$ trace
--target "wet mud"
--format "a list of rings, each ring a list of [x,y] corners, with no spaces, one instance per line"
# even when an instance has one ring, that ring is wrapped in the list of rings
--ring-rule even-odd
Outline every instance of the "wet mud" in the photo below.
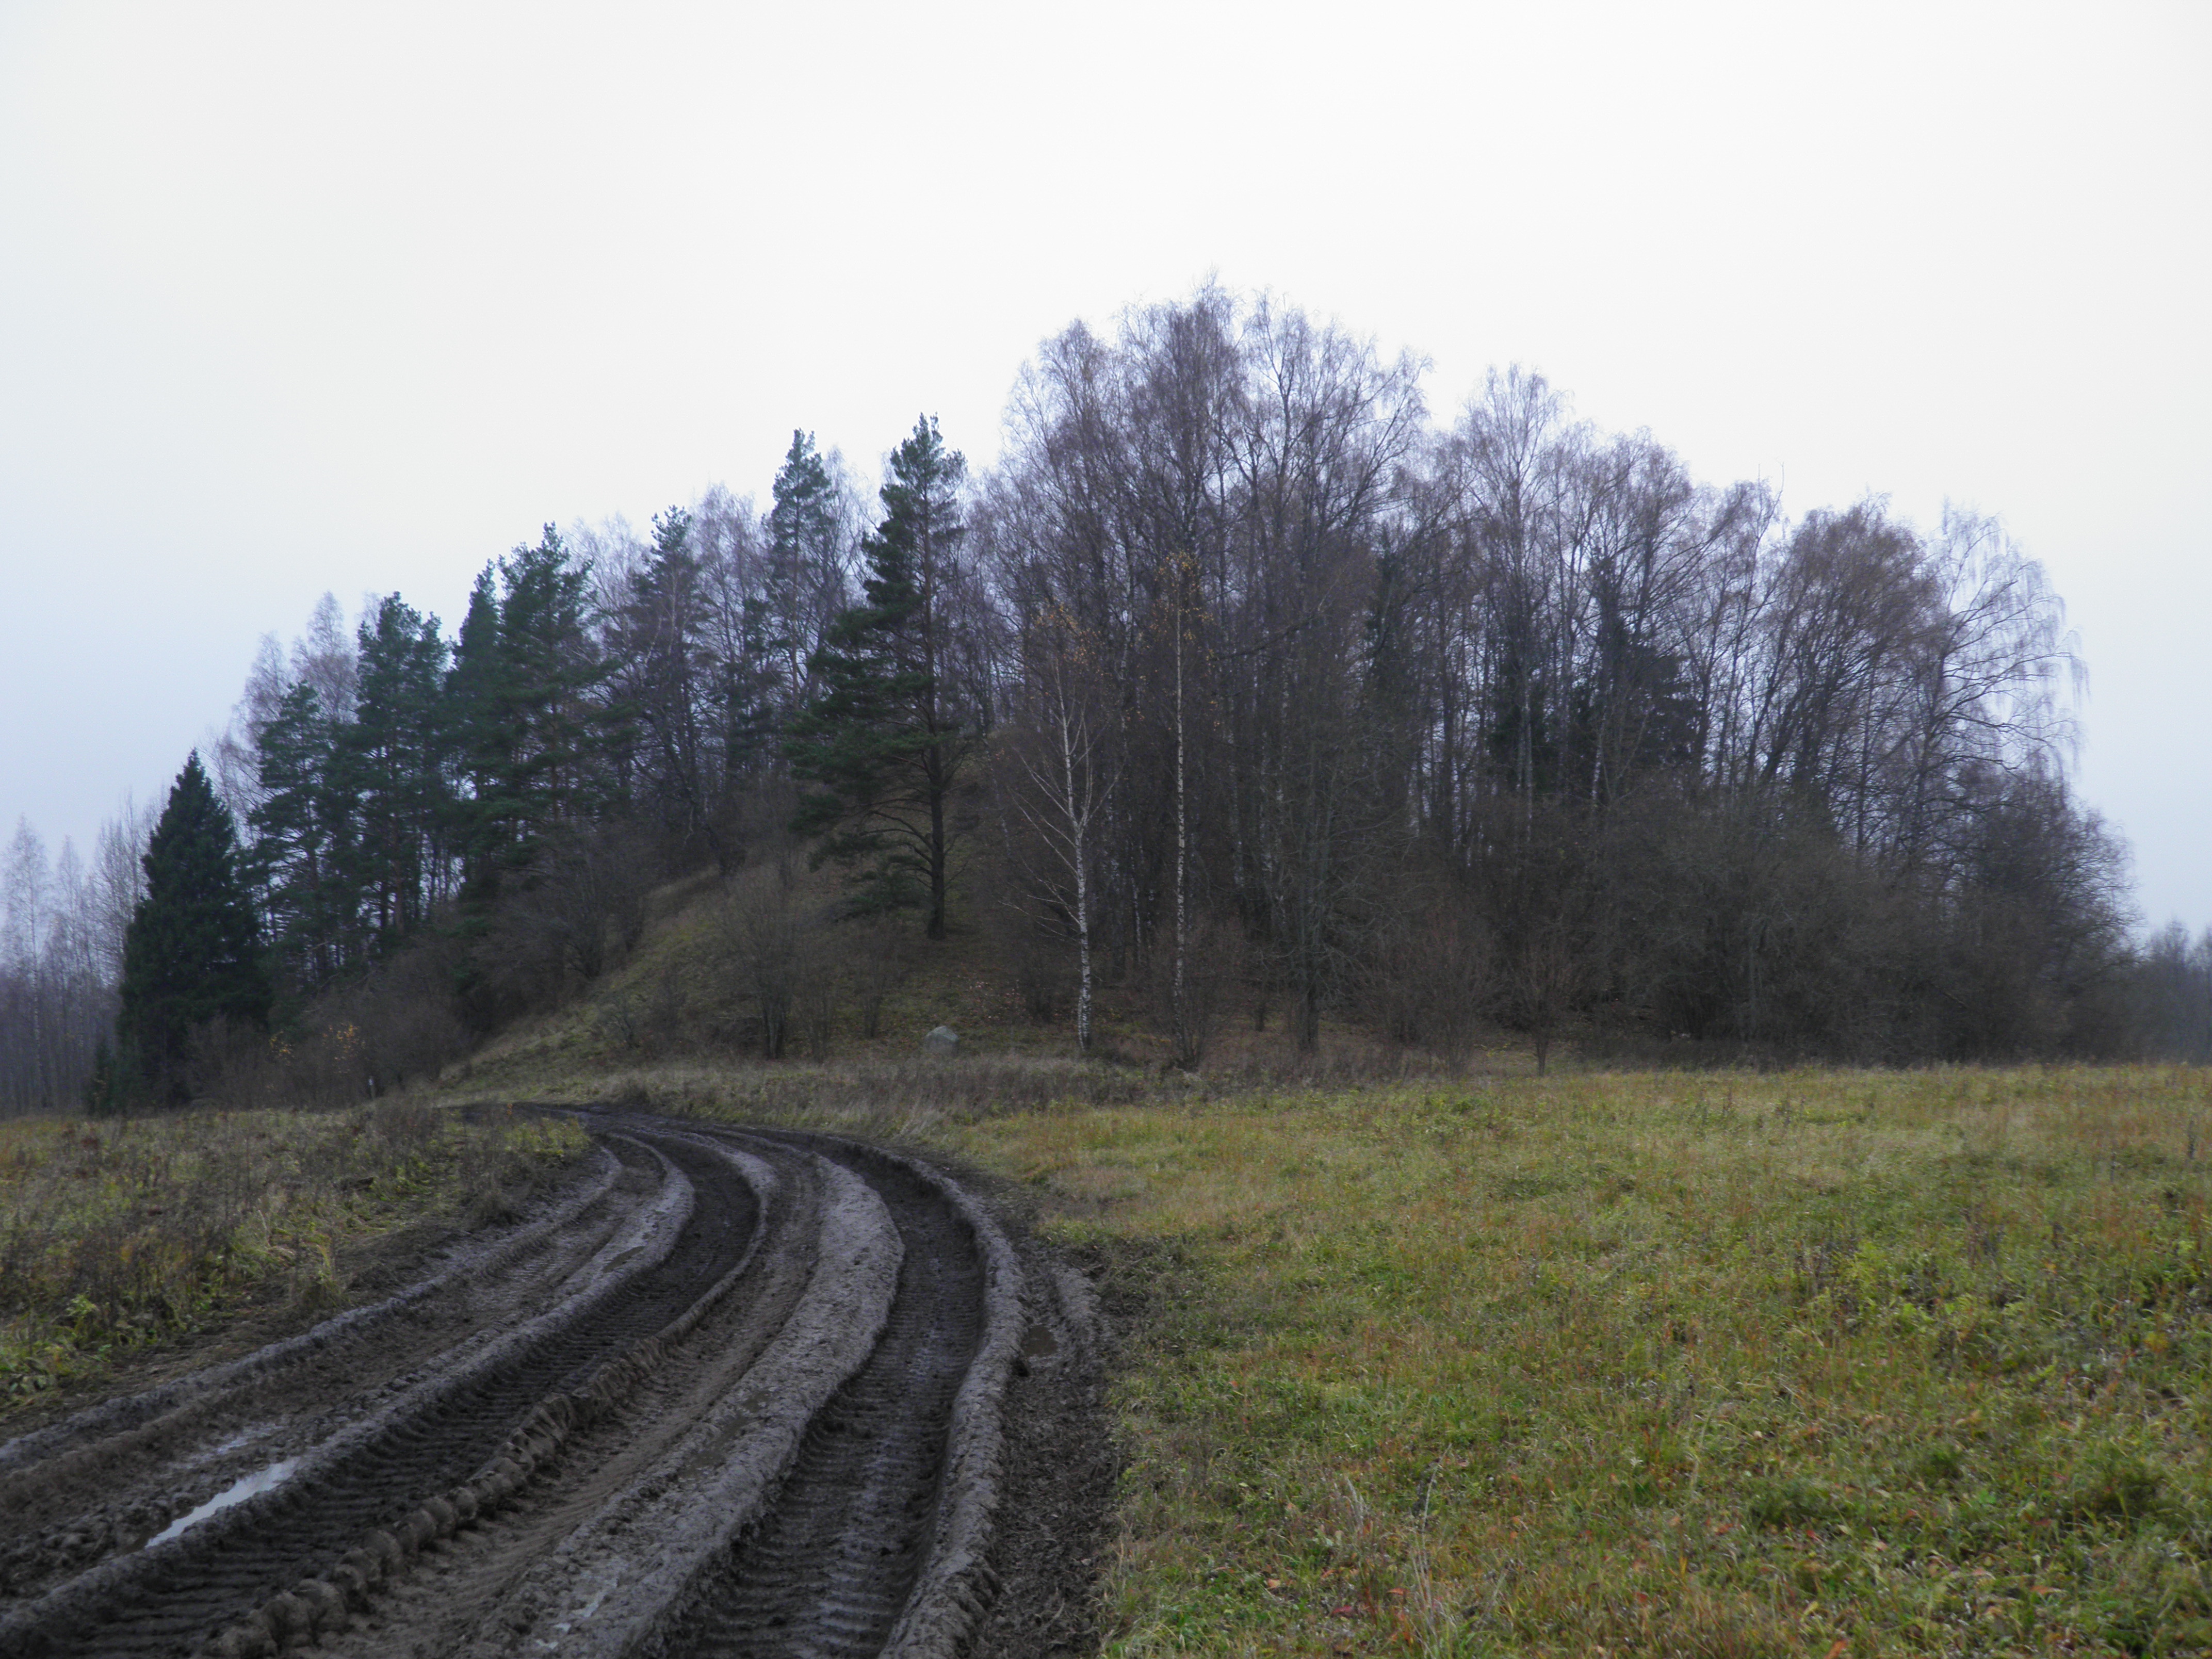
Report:
[[[367,1655],[991,1655],[1089,1650],[1089,1553],[1112,1474],[1100,1404],[1100,1320],[1086,1285],[961,1182],[925,1160],[843,1139],[608,1114],[586,1116],[599,1152],[576,1180],[511,1229],[456,1244],[431,1271],[390,1297],[244,1356],[91,1407],[0,1447],[0,1651],[12,1656]]]

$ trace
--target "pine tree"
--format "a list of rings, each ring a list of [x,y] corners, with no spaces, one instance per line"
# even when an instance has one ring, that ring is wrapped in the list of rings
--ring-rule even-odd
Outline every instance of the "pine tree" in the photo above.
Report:
[[[841,612],[810,665],[820,691],[790,723],[786,750],[796,777],[809,786],[793,827],[797,833],[822,838],[816,856],[860,866],[858,909],[922,908],[929,938],[944,938],[950,853],[959,827],[951,811],[952,795],[977,733],[975,711],[955,674],[951,598],[960,576],[959,553],[966,533],[957,511],[964,461],[944,447],[934,420],[925,416],[890,458],[890,477],[881,491],[885,519],[863,545],[871,574],[865,583],[866,604]]]
[[[444,696],[446,647],[435,617],[419,613],[395,593],[382,599],[358,631],[358,701],[354,719],[339,729],[336,766],[356,826],[352,873],[362,902],[361,923],[378,946],[387,945],[422,925],[440,891],[437,835],[447,821],[451,790],[450,741]]]
[[[679,507],[654,516],[654,544],[635,574],[626,602],[613,618],[613,654],[620,665],[614,681],[621,709],[635,724],[634,785],[637,804],[659,822],[664,854],[679,866],[703,846],[724,868],[728,860],[715,818],[719,792],[710,702],[714,692],[706,640],[707,605],[700,562],[691,544],[691,514]]]
[[[595,816],[619,793],[605,763],[609,747],[621,740],[603,696],[610,670],[592,635],[588,567],[572,559],[556,529],[548,524],[537,547],[519,547],[501,563],[497,671],[490,707],[506,745],[495,811],[511,858],[526,860],[536,838],[558,823]]]
[[[714,696],[720,722],[725,791],[773,767],[781,758],[781,738],[785,722],[784,681],[769,631],[768,607],[760,601],[749,599],[743,604],[733,645],[714,666]]]
[[[255,837],[240,866],[250,884],[260,892],[274,946],[291,981],[310,992],[327,986],[341,970],[342,932],[348,915],[341,874],[349,855],[354,819],[331,793],[335,727],[325,716],[315,685],[303,680],[288,692],[257,741],[261,799],[248,816]]]
[[[192,1033],[216,1018],[264,1025],[272,997],[260,952],[257,920],[240,878],[234,827],[228,810],[219,802],[195,750],[176,780],[143,860],[149,884],[125,934],[118,1027],[125,1046],[158,1098],[182,1101],[183,1068]]]
[[[810,659],[848,595],[837,552],[841,529],[836,482],[812,434],[794,429],[791,447],[773,482],[773,505],[767,517],[766,644],[781,665],[787,709],[797,709],[817,688],[809,672]]]
[[[465,906],[478,908],[495,890],[501,854],[512,842],[511,810],[503,792],[514,759],[514,738],[501,716],[501,610],[495,568],[487,563],[472,587],[468,607],[454,644],[445,689],[447,720],[456,752],[458,786],[447,807],[453,847],[462,863],[461,899]]]
[[[443,716],[458,781],[442,811],[463,866],[464,908],[478,914],[491,904],[507,873],[532,861],[541,837],[567,820],[595,816],[614,794],[607,762],[615,725],[605,694],[610,669],[592,635],[587,568],[573,561],[556,529],[548,524],[538,545],[523,545],[479,574],[445,676]]]

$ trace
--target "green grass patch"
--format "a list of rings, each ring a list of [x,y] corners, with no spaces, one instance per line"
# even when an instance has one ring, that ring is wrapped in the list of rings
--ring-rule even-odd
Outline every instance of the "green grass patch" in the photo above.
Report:
[[[2199,1071],[2143,1069],[1603,1076],[1033,1109],[938,1127],[940,1142],[1030,1183],[1060,1239],[1114,1264],[1152,1306],[1117,1387],[1130,1457],[1108,1585],[1115,1655],[1622,1652],[1694,1655],[2198,1651],[2212,1650],[2212,1092]]]
[[[210,1328],[272,1294],[332,1309],[348,1300],[343,1264],[355,1252],[410,1222],[474,1222],[502,1218],[522,1194],[589,1143],[573,1123],[501,1114],[475,1120],[403,1101],[335,1114],[198,1111],[118,1121],[34,1118],[0,1121],[0,1421],[53,1389],[95,1378],[124,1354]]]

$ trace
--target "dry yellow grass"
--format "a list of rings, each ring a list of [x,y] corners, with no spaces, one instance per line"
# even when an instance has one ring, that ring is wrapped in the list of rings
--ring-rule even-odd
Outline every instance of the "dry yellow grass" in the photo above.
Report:
[[[501,1115],[477,1121],[404,1101],[339,1113],[190,1111],[124,1120],[35,1118],[0,1121],[0,1419],[56,1386],[94,1378],[118,1355],[208,1328],[274,1294],[326,1308],[345,1299],[344,1259],[374,1239],[414,1221],[480,1219],[587,1143],[574,1124]]]
[[[938,1127],[942,1142],[1032,1184],[1057,1235],[1158,1289],[1118,1387],[1130,1454],[1109,1582],[1114,1654],[1654,1653],[1694,1655],[2179,1651],[2212,1650],[2212,1094],[2201,1071],[2138,1070],[1592,1076],[1102,1108],[1045,1108]]]

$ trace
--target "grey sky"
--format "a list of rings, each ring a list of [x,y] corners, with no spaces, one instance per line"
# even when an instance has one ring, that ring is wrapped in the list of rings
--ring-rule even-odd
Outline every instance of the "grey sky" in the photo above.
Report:
[[[1930,526],[1946,499],[2000,515],[2065,593],[2093,675],[2081,787],[2134,841],[2148,916],[2212,923],[2212,757],[2203,690],[2212,584],[2204,492],[2212,445],[2212,9],[2201,5],[1224,5],[782,7],[0,4],[0,836],[25,813],[49,840],[86,840],[125,790],[154,796],[234,699],[260,634],[298,632],[318,594],[398,590],[453,622],[475,569],[546,522],[649,514],[715,481],[761,494],[796,425],[867,467],[927,409],[975,460],[988,460],[1012,376],[1042,336],[1218,274],[1431,356],[1431,405],[1448,413],[1495,363],[1539,368],[1602,425],[1649,428],[1708,479],[1765,476],[1795,513],[1878,490]]]

